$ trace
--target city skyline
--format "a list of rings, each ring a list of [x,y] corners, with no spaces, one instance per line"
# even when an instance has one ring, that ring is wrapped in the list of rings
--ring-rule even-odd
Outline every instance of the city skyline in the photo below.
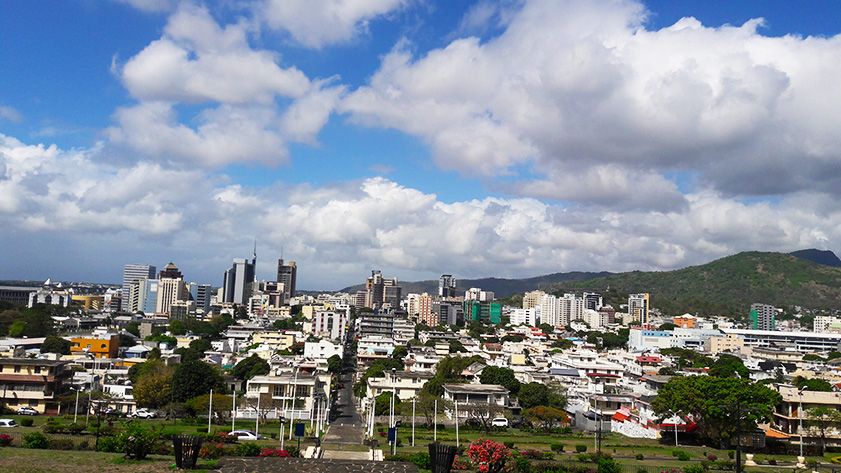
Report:
[[[183,2],[175,0],[118,0],[95,2],[8,1],[0,3],[0,68],[14,72],[0,76],[0,263],[0,279],[69,280],[120,284],[124,264],[179,265],[190,280],[218,286],[234,258],[247,258],[258,240],[257,279],[273,280],[279,258],[298,263],[298,289],[337,289],[361,282],[373,268],[408,281],[436,279],[444,272],[462,279],[489,277],[521,278],[568,271],[670,270],[749,250],[789,252],[810,247],[835,250],[841,237],[839,127],[841,47],[839,3],[631,1],[516,1],[324,0],[318,9],[303,0],[236,2]]]

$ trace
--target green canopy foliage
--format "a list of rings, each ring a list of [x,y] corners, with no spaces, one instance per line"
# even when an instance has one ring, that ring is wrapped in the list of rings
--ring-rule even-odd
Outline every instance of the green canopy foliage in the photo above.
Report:
[[[686,377],[673,377],[658,393],[652,404],[655,413],[663,418],[670,416],[669,412],[682,412],[693,417],[698,425],[700,435],[704,438],[719,442],[723,446],[735,435],[739,427],[744,432],[749,432],[756,428],[756,423],[770,421],[774,409],[781,401],[780,394],[765,386],[751,382],[743,378],[718,378],[710,376],[690,376]]]
[[[521,384],[515,377],[512,369],[501,367],[488,366],[482,370],[480,377],[480,382],[483,384],[492,384],[501,385],[510,391],[511,396],[516,396],[520,389]]]
[[[521,386],[517,395],[520,406],[524,409],[528,409],[540,406],[552,407],[559,409],[564,409],[567,403],[567,399],[564,388],[558,384],[547,384],[532,382]]]
[[[243,380],[248,380],[256,376],[265,375],[270,372],[270,367],[267,361],[255,354],[254,354],[249,357],[240,361],[231,369],[230,373],[238,379]]]
[[[176,402],[184,402],[197,396],[209,393],[211,389],[218,393],[223,393],[225,388],[222,377],[217,368],[200,361],[189,361],[178,366],[173,376],[172,382],[173,400]]]
[[[40,353],[55,353],[65,355],[70,355],[71,342],[63,338],[55,336],[49,336],[44,341],[40,349]]]

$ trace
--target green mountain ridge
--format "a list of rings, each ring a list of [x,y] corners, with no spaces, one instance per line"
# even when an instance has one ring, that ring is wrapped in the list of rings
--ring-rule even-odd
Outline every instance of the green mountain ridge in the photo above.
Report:
[[[606,300],[621,303],[628,293],[649,292],[651,299],[651,307],[661,309],[664,314],[675,315],[686,313],[702,315],[722,315],[745,318],[752,303],[764,303],[785,308],[796,306],[812,309],[841,309],[841,268],[821,264],[789,254],[752,251],[729,256],[705,264],[672,271],[645,272],[637,271],[614,274],[593,280],[563,282],[546,289],[556,293],[585,290],[602,293]]]
[[[496,298],[504,298],[515,294],[538,289],[544,289],[549,286],[565,281],[578,281],[607,276],[613,273],[605,272],[569,272],[565,273],[556,273],[524,279],[487,278],[471,279],[457,279],[457,285],[459,290],[463,291],[470,288],[477,287],[487,291],[493,291]],[[399,281],[404,296],[410,293],[421,293],[438,294],[438,280],[415,281],[417,282]],[[358,284],[341,289],[340,292],[354,293],[365,288],[365,284]]]

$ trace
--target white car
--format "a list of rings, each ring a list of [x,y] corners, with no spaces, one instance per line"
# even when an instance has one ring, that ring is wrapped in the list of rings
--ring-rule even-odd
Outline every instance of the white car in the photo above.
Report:
[[[10,428],[14,427],[18,427],[20,425],[13,419],[0,419],[0,427],[6,427]]]
[[[249,430],[236,430],[229,433],[227,435],[235,437],[239,440],[252,441],[256,440],[260,440],[264,437],[260,434],[256,434]]]
[[[507,418],[501,418],[503,417],[499,418],[496,418],[492,419],[491,424],[494,427],[506,427],[506,429],[509,425],[509,422]]]
[[[130,415],[131,417],[147,419],[152,418],[156,418],[157,414],[153,411],[146,409],[139,409],[134,412],[134,413]]]
[[[23,406],[18,409],[17,414],[22,415],[29,415],[31,416],[38,415],[38,411],[32,408],[27,406]]]

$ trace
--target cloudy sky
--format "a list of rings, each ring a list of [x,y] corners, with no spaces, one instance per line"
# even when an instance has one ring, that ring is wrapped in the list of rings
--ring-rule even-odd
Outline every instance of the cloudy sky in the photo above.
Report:
[[[257,239],[259,279],[273,280],[278,257],[298,262],[301,289],[336,289],[361,281],[375,268],[404,280],[436,278],[443,272],[461,277],[527,277],[569,270],[666,270],[697,264],[744,250],[787,251],[813,247],[836,250],[841,236],[841,23],[841,3],[834,1],[660,1],[276,0],[240,1],[116,0],[4,0],[0,10],[0,279],[120,281],[124,263],[177,264],[188,280],[219,285],[233,257],[249,257]]]

